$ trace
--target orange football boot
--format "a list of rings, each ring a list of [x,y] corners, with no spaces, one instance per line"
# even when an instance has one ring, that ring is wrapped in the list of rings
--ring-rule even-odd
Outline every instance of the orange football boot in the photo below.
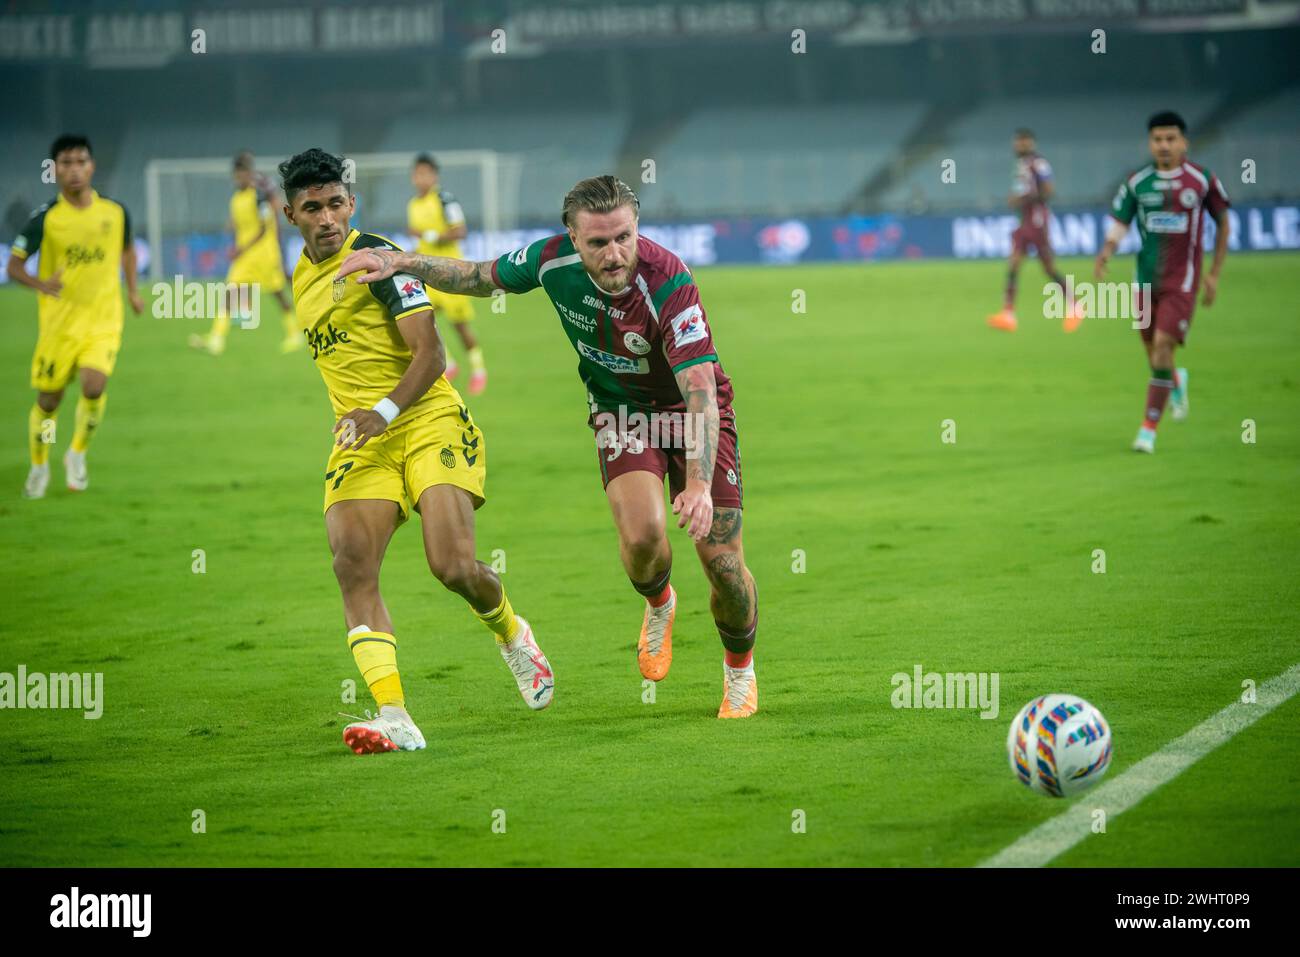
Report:
[[[1078,329],[1085,317],[1085,312],[1077,303],[1071,306],[1063,320],[1063,329],[1065,333],[1072,333]]]
[[[639,668],[643,677],[658,682],[667,675],[672,661],[672,627],[675,616],[676,594],[670,585],[670,595],[668,601],[657,608],[647,602],[643,625],[637,647],[637,656]]]
[[[755,673],[752,662],[746,668],[732,668],[724,663],[724,697],[717,717],[724,719],[749,717],[758,710],[758,693]]]
[[[1005,309],[1000,312],[994,314],[988,317],[987,321],[988,325],[996,329],[1012,332],[1016,331],[1018,325],[1016,317],[1013,311],[1009,309]]]

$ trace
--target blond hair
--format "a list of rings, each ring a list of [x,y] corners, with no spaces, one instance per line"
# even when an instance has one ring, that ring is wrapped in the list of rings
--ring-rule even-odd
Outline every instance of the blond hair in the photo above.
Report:
[[[639,201],[632,189],[624,182],[612,175],[603,175],[581,180],[566,194],[562,208],[562,222],[567,227],[572,227],[576,211],[586,211],[596,213],[607,213],[628,205],[633,207],[634,216],[639,215]]]

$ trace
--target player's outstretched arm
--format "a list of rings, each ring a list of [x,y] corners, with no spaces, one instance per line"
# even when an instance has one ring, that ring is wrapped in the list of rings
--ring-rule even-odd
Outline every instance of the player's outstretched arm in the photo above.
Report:
[[[712,525],[713,511],[711,491],[719,438],[719,416],[716,379],[713,362],[701,362],[683,369],[675,376],[685,402],[689,426],[685,432],[695,440],[686,450],[686,487],[673,501],[673,513],[679,516],[679,527],[688,526],[688,534],[698,542],[707,536]]]
[[[400,273],[411,273],[429,286],[445,293],[482,297],[491,296],[499,287],[492,277],[492,261],[471,262],[449,258],[414,254],[392,249],[372,248],[353,251],[341,264],[338,274],[340,278],[355,273],[362,273],[356,278],[359,283],[372,283]]]

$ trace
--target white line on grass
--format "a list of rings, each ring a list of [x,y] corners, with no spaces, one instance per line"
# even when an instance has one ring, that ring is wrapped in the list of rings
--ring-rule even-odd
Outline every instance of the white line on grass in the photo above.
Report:
[[[1257,687],[1255,704],[1236,701],[1115,778],[1101,784],[1096,791],[1078,800],[1062,813],[1038,826],[992,857],[981,863],[978,867],[1041,867],[1071,848],[1092,833],[1093,812],[1098,808],[1104,809],[1108,821],[1138,803],[1154,790],[1177,776],[1201,758],[1300,692],[1300,667],[1300,662]]]

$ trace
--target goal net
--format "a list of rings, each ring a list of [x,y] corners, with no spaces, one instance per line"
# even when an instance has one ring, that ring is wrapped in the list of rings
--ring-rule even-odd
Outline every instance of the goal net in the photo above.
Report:
[[[151,160],[145,167],[146,229],[150,252],[150,276],[153,282],[177,275],[193,278],[225,275],[232,238],[227,225],[232,189],[232,156],[204,158]],[[470,233],[497,234],[517,227],[522,159],[490,150],[440,151],[436,154],[440,169],[440,188],[452,193],[463,207]],[[353,226],[411,245],[407,234],[406,205],[412,194],[410,175],[414,152],[344,155],[357,203]],[[288,271],[302,249],[301,237],[277,209],[280,245]],[[257,157],[257,170],[278,187],[277,165],[284,157]]]

